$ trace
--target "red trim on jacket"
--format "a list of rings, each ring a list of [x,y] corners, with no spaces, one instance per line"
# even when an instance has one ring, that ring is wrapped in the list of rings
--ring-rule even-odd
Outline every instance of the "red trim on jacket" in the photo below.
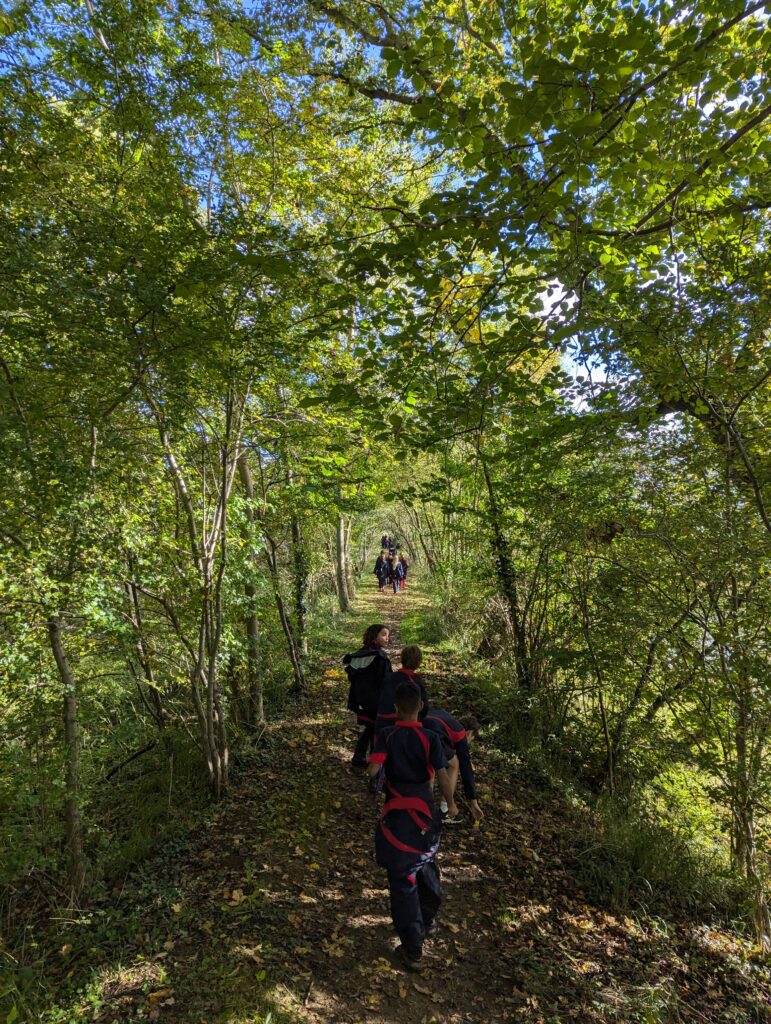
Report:
[[[424,719],[437,722],[441,725],[454,747],[467,736],[464,728],[459,731],[452,730],[444,720],[429,713]]]

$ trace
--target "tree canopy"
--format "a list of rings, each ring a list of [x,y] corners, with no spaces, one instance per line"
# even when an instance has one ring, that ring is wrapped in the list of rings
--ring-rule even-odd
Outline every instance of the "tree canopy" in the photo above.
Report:
[[[330,615],[347,614],[370,570],[381,528],[396,529],[433,590],[439,621],[490,685],[484,704],[499,743],[550,758],[589,790],[687,831],[702,812],[713,844],[747,889],[746,917],[762,945],[771,942],[768,889],[771,872],[771,528],[769,212],[771,208],[771,35],[767,3],[753,0],[373,3],[361,0],[163,2],[17,0],[0,11],[0,430],[1,434],[0,809],[9,826],[0,846],[0,887],[49,869],[74,906],[151,847],[169,788],[224,800],[233,762],[289,696],[306,696]],[[111,818],[103,783],[149,751],[156,773],[135,785],[132,800],[155,793],[155,815],[143,851]]]

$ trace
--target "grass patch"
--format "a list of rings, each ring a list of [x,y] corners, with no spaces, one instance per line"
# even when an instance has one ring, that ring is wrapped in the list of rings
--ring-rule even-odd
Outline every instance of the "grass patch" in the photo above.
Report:
[[[623,812],[608,799],[596,804],[595,811],[599,820],[597,830],[580,836],[575,853],[579,880],[590,898],[615,910],[635,908],[647,913],[661,913],[674,911],[733,923],[740,915],[747,892],[741,880],[718,854],[707,852],[666,826],[652,821],[640,811]]]

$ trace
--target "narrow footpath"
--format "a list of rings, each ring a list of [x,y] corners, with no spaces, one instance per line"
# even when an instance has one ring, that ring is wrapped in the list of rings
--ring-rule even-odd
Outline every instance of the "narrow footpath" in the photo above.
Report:
[[[574,836],[587,822],[554,791],[482,746],[475,749],[475,763],[486,816],[478,830],[468,824],[445,830],[440,857],[445,899],[437,936],[426,947],[422,974],[406,974],[395,964],[384,875],[373,862],[373,832],[378,810],[361,774],[349,766],[355,726],[345,711],[347,685],[339,657],[356,646],[365,624],[380,620],[391,626],[394,661],[401,642],[421,642],[414,626],[424,598],[412,588],[404,595],[363,593],[341,639],[312,681],[310,697],[294,719],[271,724],[262,736],[254,762],[237,772],[235,790],[181,850],[160,864],[154,886],[127,885],[113,911],[117,923],[128,911],[139,915],[136,936],[118,955],[93,952],[100,981],[92,1000],[72,1007],[73,1019],[118,1022],[156,1020],[178,1024],[482,1024],[624,1021],[769,1022],[769,992],[758,985],[759,969],[749,967],[749,946],[707,927],[613,915],[585,900],[574,870]],[[468,709],[452,705],[453,679],[429,648],[426,682],[458,714]]]

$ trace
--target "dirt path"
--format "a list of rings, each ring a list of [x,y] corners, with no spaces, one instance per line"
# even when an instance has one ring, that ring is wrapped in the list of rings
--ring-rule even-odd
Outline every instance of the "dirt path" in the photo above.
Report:
[[[543,1024],[560,1021],[717,1021],[769,1022],[768,992],[758,986],[759,972],[749,965],[747,948],[713,930],[615,917],[586,902],[576,880],[572,853],[578,812],[502,759],[480,749],[474,757],[487,815],[481,829],[447,828],[440,855],[445,897],[438,937],[426,946],[426,966],[421,976],[407,975],[395,966],[384,875],[373,863],[373,834],[377,810],[360,774],[348,766],[355,732],[344,711],[347,686],[338,657],[354,646],[365,622],[383,620],[393,628],[392,654],[399,648],[402,614],[419,609],[424,601],[413,588],[404,596],[365,594],[338,651],[330,652],[298,717],[269,727],[262,739],[256,764],[248,766],[232,796],[195,835],[183,856],[171,855],[151,895],[126,890],[121,901],[143,900],[135,944],[101,964],[95,1002],[74,1004],[72,1020],[202,1022],[237,1024]]]

